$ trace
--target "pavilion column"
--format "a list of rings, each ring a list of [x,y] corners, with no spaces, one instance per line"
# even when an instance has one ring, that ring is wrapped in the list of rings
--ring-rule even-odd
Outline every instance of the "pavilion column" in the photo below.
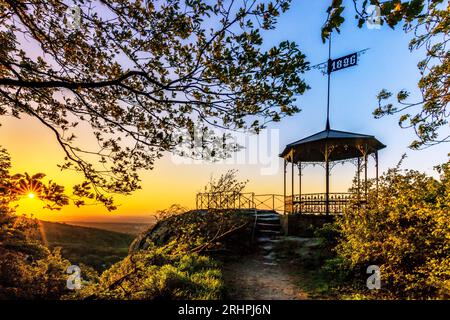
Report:
[[[357,193],[358,203],[359,205],[360,197],[360,176],[361,160],[359,156],[357,158]]]
[[[328,143],[326,143],[325,150],[326,174],[326,192],[325,199],[326,211],[326,215],[329,215],[329,158]]]
[[[367,151],[364,156],[364,160],[365,162],[364,166],[365,172],[365,181],[364,179],[365,185],[365,199],[367,202],[368,183],[367,185],[368,171],[368,158]]]
[[[284,186],[284,199],[283,197],[284,205],[284,212],[286,215],[286,170],[287,164],[286,159],[284,159],[283,170],[284,178],[283,182]]]
[[[294,200],[294,161],[292,156],[291,161],[291,212],[289,213],[295,213]]]
[[[378,188],[379,172],[379,164],[378,151],[376,151],[375,154],[375,160],[376,164],[375,162],[376,170],[376,195],[378,198]]]
[[[298,165],[299,184],[299,203],[300,201],[299,213],[302,213],[302,197],[301,180],[302,173],[301,168],[301,162],[299,162]]]

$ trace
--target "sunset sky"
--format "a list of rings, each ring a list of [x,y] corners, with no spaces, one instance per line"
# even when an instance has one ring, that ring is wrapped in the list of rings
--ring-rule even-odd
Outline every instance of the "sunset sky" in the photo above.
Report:
[[[258,146],[251,143],[241,152],[239,164],[181,164],[169,154],[157,161],[155,170],[141,173],[143,182],[142,189],[127,197],[115,197],[120,208],[114,212],[109,212],[101,206],[86,206],[79,209],[70,205],[59,211],[41,210],[43,204],[37,199],[25,198],[19,202],[18,213],[33,213],[37,218],[56,221],[128,221],[132,222],[147,221],[155,211],[177,203],[191,208],[195,207],[195,195],[209,180],[212,175],[216,177],[230,169],[238,169],[240,179],[249,181],[247,189],[251,193],[283,193],[282,161],[277,156],[286,144],[324,129],[326,105],[326,77],[314,69],[303,75],[311,88],[296,101],[303,112],[269,126],[268,133],[274,140],[259,138]],[[406,147],[414,138],[413,131],[398,128],[398,115],[376,121],[371,114],[376,106],[376,95],[383,87],[395,92],[405,88],[412,92],[411,100],[418,96],[417,83],[419,76],[416,65],[422,56],[419,52],[410,53],[407,46],[411,36],[398,29],[394,31],[384,25],[379,29],[357,28],[353,11],[349,8],[341,34],[333,36],[332,54],[334,58],[367,48],[371,48],[359,60],[358,66],[333,73],[331,95],[331,125],[333,129],[374,135],[388,147],[380,152],[380,172],[397,164],[402,154],[406,152],[408,156],[403,166],[433,174],[433,166],[447,161],[448,145],[440,145],[420,151],[411,151]],[[0,145],[7,148],[12,157],[13,165],[12,172],[44,172],[52,180],[69,188],[83,178],[71,172],[61,172],[56,164],[63,162],[63,154],[51,133],[34,119],[23,116],[23,119],[1,118]],[[327,60],[327,46],[322,43],[319,30],[326,18],[327,1],[293,1],[291,9],[280,18],[276,29],[264,33],[265,46],[269,47],[284,40],[295,41],[313,66]],[[346,191],[356,169],[349,164],[343,167],[339,165],[333,169],[331,179],[331,191]],[[303,182],[303,192],[323,192],[325,181],[323,169],[308,167]],[[258,159],[254,158],[255,154],[264,155]]]

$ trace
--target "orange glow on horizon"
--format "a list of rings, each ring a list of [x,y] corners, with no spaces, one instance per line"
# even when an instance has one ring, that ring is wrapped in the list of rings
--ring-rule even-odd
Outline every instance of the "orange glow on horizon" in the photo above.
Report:
[[[71,204],[59,210],[43,210],[43,201],[34,201],[39,199],[40,190],[27,186],[20,192],[23,196],[16,211],[19,214],[33,214],[36,218],[49,221],[134,222],[144,222],[153,221],[155,212],[161,209],[167,208],[174,204],[179,204],[189,209],[195,209],[195,196],[197,192],[201,192],[212,176],[216,178],[230,169],[238,169],[238,179],[242,181],[249,180],[245,192],[255,192],[255,194],[283,194],[283,177],[281,163],[276,174],[266,175],[261,174],[261,165],[255,164],[178,164],[172,161],[171,155],[167,155],[155,162],[155,170],[140,172],[143,188],[128,196],[118,195],[114,196],[118,209],[112,212],[107,211],[103,205],[88,205],[78,208]],[[83,177],[78,173],[66,170],[62,171],[56,165],[64,162],[64,154],[51,132],[42,127],[38,121],[30,117],[23,116],[21,120],[11,118],[4,122],[0,128],[1,145],[7,149],[11,156],[13,166],[11,170],[11,174],[27,172],[33,174],[41,172],[46,174],[46,178],[64,186],[68,195],[72,194],[72,186],[83,181]],[[309,168],[305,173],[302,185],[302,192],[321,192],[324,188],[323,172],[318,168]],[[340,191],[345,190],[350,186],[353,175],[353,170],[349,176],[343,170],[340,177],[332,180],[331,190]],[[79,136],[77,141],[88,146],[93,142],[88,136]],[[34,143],[30,140],[31,136],[40,141],[46,141],[40,144]],[[296,183],[296,193],[298,188]]]

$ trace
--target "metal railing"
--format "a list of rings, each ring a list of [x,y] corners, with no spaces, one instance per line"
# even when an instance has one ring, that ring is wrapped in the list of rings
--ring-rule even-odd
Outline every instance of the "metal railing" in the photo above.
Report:
[[[284,212],[284,196],[275,194],[238,193],[221,192],[217,193],[198,193],[196,197],[196,209],[246,209],[269,210]]]
[[[327,203],[328,201],[328,209],[330,214],[340,214],[344,212],[347,207],[351,202],[356,203],[358,202],[358,195],[351,193],[329,193],[327,201],[325,193],[311,193],[309,194],[295,195],[286,197],[286,213],[296,213],[319,214],[324,214],[327,210]],[[362,204],[366,203],[364,197],[360,194],[359,202]]]
[[[221,192],[217,193],[198,193],[196,197],[196,209],[246,209],[271,210],[284,213],[326,214],[327,210],[327,201],[325,193],[313,193],[307,194],[286,196],[275,194],[236,193]],[[330,214],[342,214],[351,201],[357,201],[357,195],[350,193],[329,193],[328,200],[328,209]],[[363,204],[365,201],[360,197],[359,202]]]

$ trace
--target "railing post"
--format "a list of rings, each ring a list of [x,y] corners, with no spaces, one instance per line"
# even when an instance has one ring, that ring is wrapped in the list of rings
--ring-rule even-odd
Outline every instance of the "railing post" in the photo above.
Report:
[[[254,199],[254,195],[255,195],[253,191],[252,196],[252,208],[255,208],[256,210]]]

